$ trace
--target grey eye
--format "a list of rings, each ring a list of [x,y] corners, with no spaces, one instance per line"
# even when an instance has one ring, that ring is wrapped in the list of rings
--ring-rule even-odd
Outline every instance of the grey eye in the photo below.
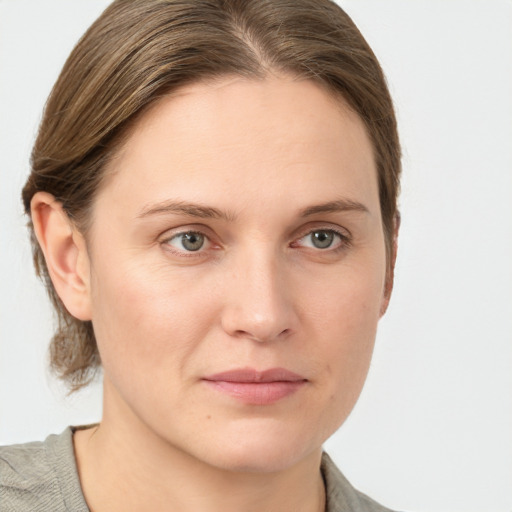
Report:
[[[204,246],[205,242],[205,237],[203,234],[196,232],[188,232],[184,233],[181,233],[177,235],[170,240],[170,244],[180,249],[184,249],[187,251],[198,251]]]
[[[314,231],[310,233],[311,241],[312,245],[316,248],[320,249],[324,249],[328,248],[332,245],[336,235],[333,231],[323,230]]]

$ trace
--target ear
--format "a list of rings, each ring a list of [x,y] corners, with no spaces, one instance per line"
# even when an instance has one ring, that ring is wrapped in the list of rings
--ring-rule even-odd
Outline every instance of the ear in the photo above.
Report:
[[[50,277],[58,295],[71,315],[80,320],[91,320],[90,296],[89,259],[84,238],[72,223],[60,203],[52,195],[45,192],[37,192],[33,197],[31,203],[31,216],[36,237],[43,252]]]
[[[393,225],[392,246],[390,259],[386,273],[386,278],[385,282],[383,300],[381,305],[380,316],[382,317],[385,313],[388,307],[390,300],[394,282],[394,271],[396,262],[398,243],[398,237],[401,220],[400,213],[397,211],[393,220]]]

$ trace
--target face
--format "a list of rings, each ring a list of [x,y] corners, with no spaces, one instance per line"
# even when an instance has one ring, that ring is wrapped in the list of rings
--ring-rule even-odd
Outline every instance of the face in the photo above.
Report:
[[[117,158],[111,163],[110,174],[96,199],[88,245],[90,309],[105,374],[105,421],[138,430],[198,460],[220,468],[271,471],[282,469],[321,449],[321,444],[344,422],[359,395],[368,370],[378,321],[385,302],[386,260],[375,165],[371,145],[360,119],[316,84],[287,77],[259,80],[227,79],[211,84],[194,84],[161,101],[139,121]]]

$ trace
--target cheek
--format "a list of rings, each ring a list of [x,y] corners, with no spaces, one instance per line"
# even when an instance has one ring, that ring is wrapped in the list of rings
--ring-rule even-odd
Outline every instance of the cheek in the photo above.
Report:
[[[354,336],[346,336],[347,340],[356,340],[368,334],[374,333],[380,316],[380,311],[383,299],[385,274],[384,265],[380,259],[375,258],[364,264],[358,264],[342,267],[328,276],[311,280],[309,286],[305,288],[304,298],[307,302],[304,308],[315,319],[315,323],[333,334],[338,331],[343,338],[342,333],[352,333]]]
[[[155,375],[162,366],[179,374],[180,368],[197,348],[198,340],[204,339],[215,318],[214,303],[207,300],[208,295],[200,292],[199,286],[191,286],[186,279],[153,269],[146,264],[136,265],[117,262],[117,265],[105,265],[97,269],[92,280],[93,323],[100,353],[105,371],[119,373],[119,378],[128,375],[142,375],[145,371],[149,375]]]
[[[326,336],[329,341],[326,345],[327,350],[324,356],[326,367],[326,379],[332,383],[332,393],[337,394],[340,389],[345,397],[349,402],[358,395],[366,377],[372,354],[379,315],[379,308],[380,302],[372,295],[366,294],[365,290],[350,288],[349,293],[339,298],[335,304],[330,307],[328,316],[324,307],[321,325],[325,325]]]
[[[311,338],[317,340],[316,348],[311,355],[319,371],[319,386],[325,390],[324,395],[326,402],[321,406],[325,420],[321,423],[326,427],[322,434],[326,439],[343,423],[355,404],[363,387],[369,367],[373,350],[383,293],[384,271],[380,271],[381,265],[371,266],[366,265],[360,270],[354,267],[333,277],[328,285],[324,283],[323,291],[314,284],[307,295],[310,317]]]

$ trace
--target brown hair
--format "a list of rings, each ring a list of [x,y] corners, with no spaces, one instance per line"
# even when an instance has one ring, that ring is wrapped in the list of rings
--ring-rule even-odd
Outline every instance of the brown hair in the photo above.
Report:
[[[348,15],[331,0],[115,0],[82,37],[70,55],[49,97],[31,157],[32,170],[22,193],[25,210],[30,216],[30,202],[36,191],[46,191],[54,196],[80,230],[85,233],[93,200],[102,182],[105,166],[119,147],[128,128],[158,98],[188,83],[233,74],[262,79],[269,70],[280,71],[315,80],[342,97],[364,122],[374,147],[387,256],[390,261],[400,173],[400,149],[393,106],[380,65],[372,51]],[[43,255],[29,222],[36,270],[45,283],[57,314],[58,325],[50,347],[52,369],[75,390],[89,382],[100,363],[92,323],[77,320],[69,314],[53,288]]]

